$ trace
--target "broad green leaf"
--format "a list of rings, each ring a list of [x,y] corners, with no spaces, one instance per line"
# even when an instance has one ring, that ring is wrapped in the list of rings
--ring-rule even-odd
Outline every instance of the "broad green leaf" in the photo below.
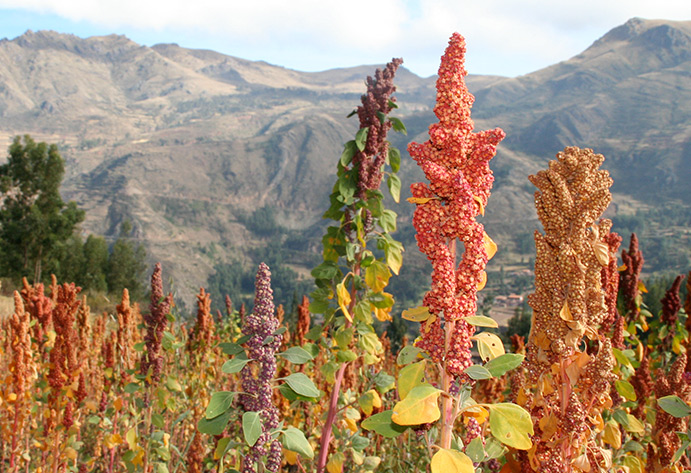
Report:
[[[390,210],[384,210],[380,218],[379,219],[379,223],[383,231],[390,233],[396,231],[396,224],[397,214]]]
[[[630,401],[637,401],[637,396],[634,387],[628,381],[624,380],[615,380],[615,389],[621,396]]]
[[[506,403],[498,403],[496,404],[484,404],[482,405],[490,410],[490,426],[492,434],[495,438],[508,446],[521,450],[527,450],[531,448],[532,444],[530,437],[534,432],[533,425],[530,414],[524,409],[516,404]]]
[[[205,415],[206,419],[212,419],[222,414],[231,406],[235,393],[226,391],[222,391],[213,393],[206,409]]]
[[[658,399],[657,402],[661,409],[673,416],[679,418],[685,417],[691,415],[691,407],[680,398],[674,395],[668,395],[670,396],[665,396]]]
[[[415,387],[423,384],[425,374],[426,360],[423,360],[405,367],[400,370],[398,377],[398,388],[399,396],[401,400],[405,399],[409,392]]]
[[[284,378],[279,378],[280,380],[284,380],[289,386],[294,391],[298,394],[308,397],[315,398],[321,396],[321,391],[316,387],[311,379],[302,373],[294,373]]]
[[[465,448],[465,452],[472,461],[478,463],[484,461],[485,457],[485,451],[482,436],[478,436],[471,440]]]
[[[423,322],[428,319],[431,315],[428,308],[424,306],[420,306],[410,309],[404,310],[401,315],[403,319],[408,320],[415,322]]]
[[[507,372],[514,369],[520,365],[525,357],[524,355],[510,353],[506,353],[491,360],[485,364],[485,368],[495,377],[501,377]]]
[[[302,401],[306,401],[316,403],[318,399],[311,397],[303,396],[298,394],[294,391],[286,384],[282,384],[278,387],[278,391],[288,400],[292,402],[297,400]]]
[[[479,365],[472,365],[465,369],[464,373],[472,379],[475,380],[479,380],[488,379],[493,377],[492,373],[483,366]]]
[[[388,156],[389,163],[394,174],[400,170],[401,159],[401,155],[398,149],[393,147],[389,147]]]
[[[286,429],[283,433],[282,442],[284,449],[296,452],[306,458],[310,459],[314,457],[314,452],[310,444],[306,438],[303,432],[296,428],[291,426]]]
[[[406,430],[406,427],[394,423],[391,418],[393,411],[391,410],[387,410],[369,417],[360,424],[363,429],[373,431],[387,438],[392,438],[396,437]]]
[[[382,371],[377,374],[374,379],[375,385],[378,391],[383,394],[395,388],[395,382],[396,381],[394,377]]]
[[[356,134],[355,141],[357,148],[362,152],[365,148],[369,131],[368,127],[364,128],[360,128]]]
[[[405,126],[402,121],[398,118],[394,117],[389,117],[390,122],[391,121],[393,129],[398,132],[402,133],[407,136],[407,130]]]
[[[441,448],[433,456],[431,462],[431,473],[474,473],[475,471],[472,460],[468,456],[461,452],[454,450]]]
[[[262,434],[262,425],[259,413],[254,411],[244,412],[242,419],[242,423],[244,439],[249,446],[253,446]]]
[[[301,347],[295,346],[287,349],[286,351],[275,354],[284,358],[288,361],[294,364],[302,364],[312,360],[313,356],[308,352]]]
[[[244,351],[243,347],[236,343],[229,342],[225,342],[219,344],[223,353],[227,355],[232,356],[236,355]]]
[[[222,434],[226,427],[231,416],[235,413],[231,410],[212,419],[208,419],[204,418],[200,419],[197,424],[197,428],[199,432],[211,435],[218,435]]]
[[[400,203],[401,180],[398,176],[394,174],[390,174],[387,179],[387,185],[389,189],[391,195],[395,202]]]
[[[248,356],[243,352],[238,355],[234,358],[225,362],[222,366],[221,372],[230,374],[240,372],[244,368],[246,364],[252,361],[246,357]]]
[[[231,438],[229,437],[222,437],[218,442],[214,451],[213,458],[216,461],[222,459],[225,454],[228,448]]]
[[[421,349],[412,345],[407,345],[402,348],[397,357],[397,363],[400,367],[408,364],[418,359],[418,355],[423,351]]]
[[[497,322],[493,319],[489,317],[483,316],[469,316],[462,319],[466,322],[471,325],[481,327],[498,328],[499,326]]]
[[[442,391],[428,384],[424,384],[411,389],[406,398],[398,402],[393,409],[392,420],[399,425],[415,425],[436,422],[440,417],[440,411],[437,401]]]
[[[340,163],[344,168],[349,165],[358,148],[355,141],[352,140],[345,143],[344,149],[340,158]]]
[[[374,355],[382,353],[383,349],[383,346],[380,339],[376,333],[365,333],[360,336],[358,340],[358,346],[368,353]]]

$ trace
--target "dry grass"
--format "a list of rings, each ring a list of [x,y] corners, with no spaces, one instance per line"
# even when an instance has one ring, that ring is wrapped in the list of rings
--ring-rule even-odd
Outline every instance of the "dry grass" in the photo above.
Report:
[[[0,320],[4,320],[8,316],[14,312],[14,301],[12,297],[4,296],[0,295]]]

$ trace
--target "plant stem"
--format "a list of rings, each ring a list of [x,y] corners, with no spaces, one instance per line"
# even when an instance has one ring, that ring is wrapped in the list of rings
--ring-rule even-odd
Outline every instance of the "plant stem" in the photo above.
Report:
[[[454,412],[453,397],[449,395],[442,398],[441,428],[440,447],[444,449],[450,449],[453,435],[453,429],[455,417]],[[444,331],[445,329],[444,352],[448,354],[452,337],[455,331],[456,320],[445,320]],[[441,381],[441,388],[446,393],[450,393],[450,388],[453,381],[453,377],[446,368],[447,361],[445,359],[442,366]],[[456,253],[456,240],[454,239],[447,243],[451,255],[451,259],[455,267]]]
[[[333,425],[338,408],[338,400],[340,392],[340,389],[347,363],[342,363],[335,377],[334,387],[332,391],[329,406],[329,410],[320,441],[320,450],[317,465],[317,473],[323,473],[325,470],[332,433],[333,429]]]

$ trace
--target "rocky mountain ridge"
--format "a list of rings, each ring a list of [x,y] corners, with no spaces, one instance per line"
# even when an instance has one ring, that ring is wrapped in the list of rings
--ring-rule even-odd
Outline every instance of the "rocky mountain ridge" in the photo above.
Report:
[[[122,219],[132,220],[136,237],[146,245],[152,261],[161,261],[175,280],[181,296],[188,299],[213,271],[215,263],[232,259],[248,262],[247,249],[267,243],[246,227],[247,217],[260,207],[271,206],[280,225],[305,237],[291,264],[297,271],[307,272],[310,252],[318,252],[319,218],[326,207],[342,145],[356,132],[356,120],[344,118],[359,102],[366,76],[374,73],[375,65],[308,73],[171,44],[143,47],[121,35],[83,38],[43,30],[0,42],[0,148],[5,149],[14,135],[28,133],[38,140],[59,143],[68,167],[63,192],[88,212],[83,231],[114,236]],[[468,76],[469,89],[477,96],[473,111],[477,130],[500,126],[508,133],[493,164],[497,183],[484,220],[490,232],[510,249],[512,234],[537,228],[527,176],[545,166],[556,152],[569,145],[592,148],[608,157],[605,166],[615,178],[613,215],[687,199],[691,169],[691,22],[633,19],[603,36],[583,53],[553,66],[516,78]],[[425,141],[427,126],[433,122],[434,78],[421,78],[401,68],[396,78],[399,117],[407,124],[409,135],[390,137],[403,151],[409,141]],[[422,176],[404,153],[402,172],[405,187]],[[405,226],[412,209],[404,202],[397,209]]]

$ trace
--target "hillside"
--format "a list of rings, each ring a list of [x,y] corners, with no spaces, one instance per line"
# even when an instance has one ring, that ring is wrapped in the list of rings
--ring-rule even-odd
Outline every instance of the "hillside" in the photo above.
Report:
[[[289,241],[283,240],[289,265],[303,274],[319,250],[320,217],[326,206],[342,144],[353,136],[357,123],[344,117],[358,104],[365,77],[374,73],[375,65],[308,73],[171,44],[143,47],[122,36],[83,38],[42,30],[0,42],[0,149],[5,149],[14,135],[28,133],[38,140],[59,143],[67,164],[64,197],[75,200],[88,212],[83,230],[114,237],[123,218],[133,221],[136,237],[146,245],[151,261],[161,261],[183,299],[188,300],[221,261],[251,262],[251,249],[267,243],[246,224],[257,208],[272,208]],[[495,264],[508,264],[516,255],[516,236],[529,234],[536,225],[532,203],[532,188],[525,176],[538,170],[566,145],[588,146],[608,157],[605,166],[615,178],[613,215],[665,207],[686,197],[691,188],[691,23],[634,19],[610,31],[580,55],[540,71],[516,78],[469,76],[468,85],[477,98],[473,111],[477,129],[502,127],[508,135],[493,163],[497,183],[484,221],[506,252]],[[402,151],[409,140],[425,141],[427,127],[433,120],[434,78],[420,78],[402,68],[397,75],[399,115],[409,128],[408,137],[392,137]],[[404,186],[422,176],[411,161],[403,159]],[[405,202],[398,208],[405,219],[412,209]]]

